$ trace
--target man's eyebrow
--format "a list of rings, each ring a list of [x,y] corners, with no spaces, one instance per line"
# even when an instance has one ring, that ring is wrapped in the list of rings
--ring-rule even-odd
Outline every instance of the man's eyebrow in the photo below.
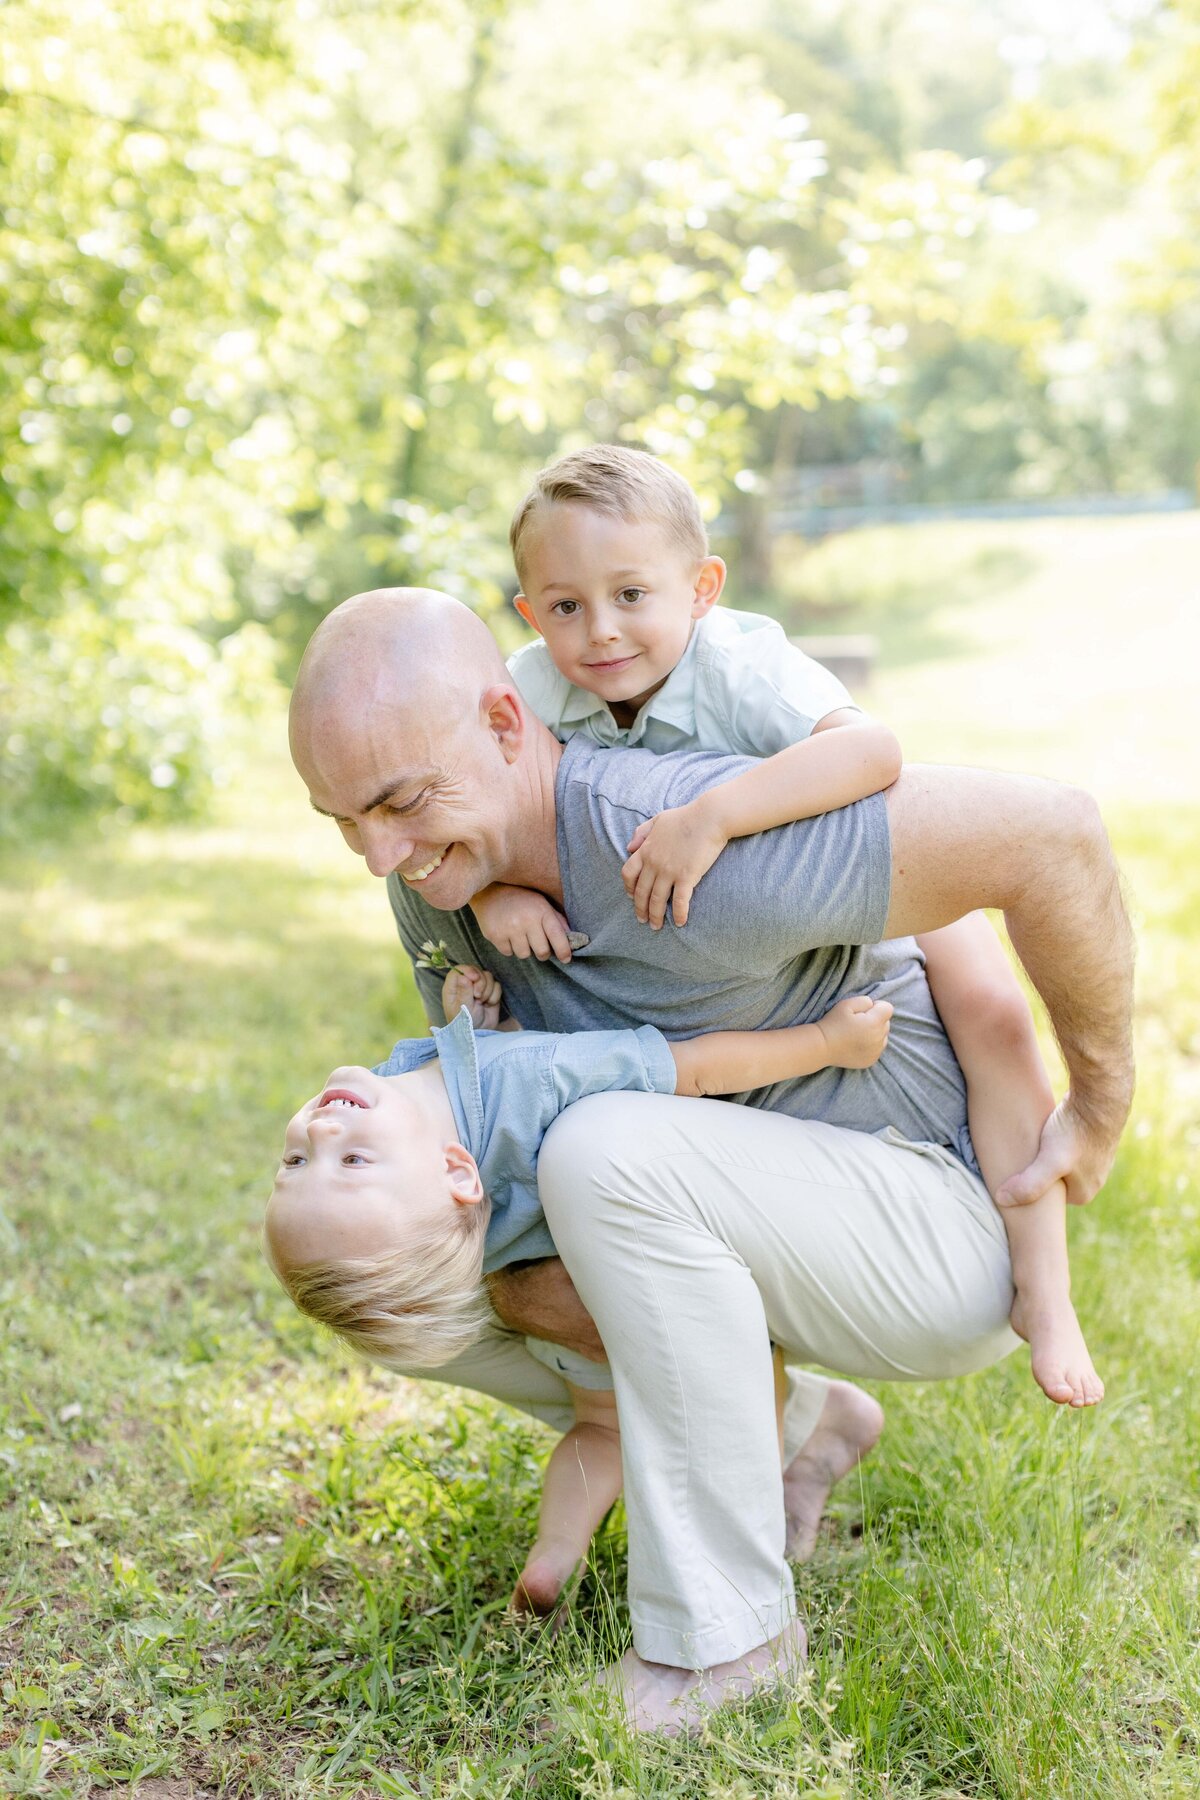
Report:
[[[358,810],[363,813],[367,813],[394,798],[396,794],[408,788],[419,791],[421,787],[434,778],[431,770],[418,776],[407,775],[397,778],[387,785],[365,805]],[[335,819],[349,815],[331,812],[318,806],[310,797],[310,806],[322,816]]]

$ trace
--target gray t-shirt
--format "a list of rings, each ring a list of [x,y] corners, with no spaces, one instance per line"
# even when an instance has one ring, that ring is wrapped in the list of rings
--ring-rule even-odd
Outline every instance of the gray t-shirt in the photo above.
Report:
[[[493,971],[503,984],[506,1008],[524,1027],[561,1032],[652,1024],[673,1040],[713,1030],[776,1027],[817,1020],[840,998],[857,992],[890,1001],[895,1009],[888,1048],[866,1071],[833,1069],[732,1097],[742,1102],[871,1133],[892,1126],[908,1139],[944,1144],[975,1166],[966,1125],[965,1084],[929,994],[921,954],[911,937],[879,944],[889,906],[891,865],[886,806],[879,794],[833,812],[731,842],[696,889],[686,928],[667,923],[659,933],[638,922],[620,878],[629,840],[639,823],[754,765],[750,759],[705,752],[660,755],[634,748],[602,749],[578,734],[566,743],[556,782],[558,846],[567,921],[591,941],[567,966],[502,956],[485,940],[470,912],[437,912],[394,875],[387,884],[402,941],[415,962],[426,943],[444,947],[446,962],[472,962]],[[440,1023],[442,969],[417,969],[417,979],[429,1018]]]

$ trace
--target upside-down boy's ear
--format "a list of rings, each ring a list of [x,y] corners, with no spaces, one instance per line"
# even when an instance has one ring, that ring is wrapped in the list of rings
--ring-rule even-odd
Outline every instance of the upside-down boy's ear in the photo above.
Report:
[[[478,1205],[484,1198],[484,1191],[475,1160],[463,1145],[452,1143],[445,1147],[445,1162],[452,1195],[456,1203],[464,1205]]]

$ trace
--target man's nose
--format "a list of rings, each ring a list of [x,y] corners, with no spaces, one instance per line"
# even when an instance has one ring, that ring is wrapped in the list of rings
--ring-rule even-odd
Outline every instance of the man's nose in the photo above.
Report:
[[[358,828],[364,858],[372,875],[385,878],[410,857],[415,846],[415,840],[410,833],[398,828],[396,824],[382,821],[364,821]]]

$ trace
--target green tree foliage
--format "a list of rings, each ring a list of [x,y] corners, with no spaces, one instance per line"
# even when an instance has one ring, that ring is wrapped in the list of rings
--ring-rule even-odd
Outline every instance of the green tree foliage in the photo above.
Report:
[[[495,613],[509,579],[504,525],[534,466],[588,438],[626,437],[666,454],[695,481],[709,509],[741,507],[746,551],[758,545],[772,477],[797,462],[876,451],[908,457],[917,492],[1014,491],[1178,478],[1194,448],[1183,410],[1121,389],[1122,344],[1145,342],[1174,393],[1193,362],[1195,139],[1195,0],[1155,9],[1108,68],[1104,107],[1081,110],[1085,76],[1069,57],[1015,110],[1005,35],[1030,24],[1029,0],[1005,0],[985,17],[959,0],[918,8],[870,0],[799,10],[774,0],[582,3],[569,17],[547,0],[8,0],[0,62],[0,539],[0,777],[20,804],[101,803],[149,812],[201,800],[230,715],[289,667],[316,620],[341,594],[375,582],[433,582]],[[1101,299],[1059,253],[1063,241],[1089,246],[1089,209],[1110,202],[1115,175],[1154,168],[1176,222]],[[1142,136],[1116,158],[1131,107]]]

